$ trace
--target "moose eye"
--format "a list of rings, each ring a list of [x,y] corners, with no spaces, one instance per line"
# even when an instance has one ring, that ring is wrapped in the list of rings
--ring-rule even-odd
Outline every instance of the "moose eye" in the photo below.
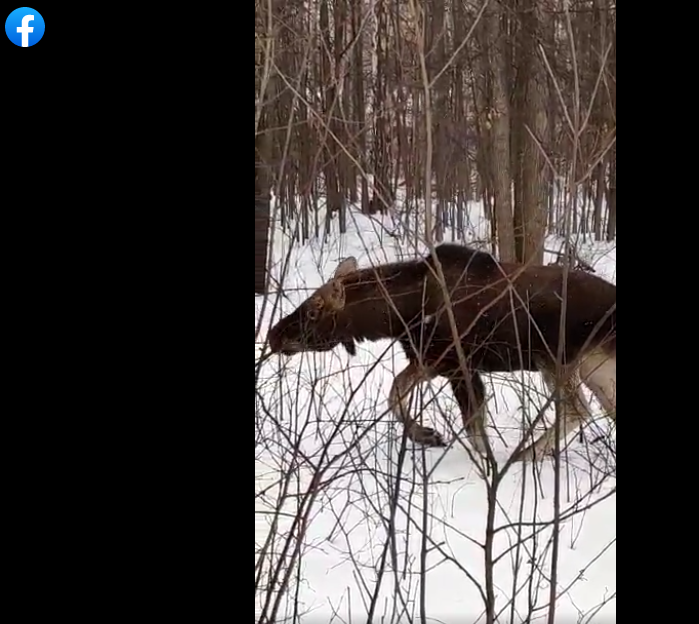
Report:
[[[319,318],[320,314],[320,311],[316,308],[309,308],[307,312],[307,318],[311,321],[315,321]]]

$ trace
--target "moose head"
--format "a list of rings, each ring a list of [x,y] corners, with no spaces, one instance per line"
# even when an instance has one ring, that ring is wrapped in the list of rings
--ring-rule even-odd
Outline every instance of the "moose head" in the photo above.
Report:
[[[346,297],[344,279],[358,270],[358,262],[353,256],[340,263],[333,277],[318,289],[292,313],[282,319],[269,331],[268,338],[272,353],[280,353],[288,356],[307,351],[328,351],[342,343],[351,355],[355,355],[355,346],[352,340],[343,340],[338,333],[337,317],[345,308]]]

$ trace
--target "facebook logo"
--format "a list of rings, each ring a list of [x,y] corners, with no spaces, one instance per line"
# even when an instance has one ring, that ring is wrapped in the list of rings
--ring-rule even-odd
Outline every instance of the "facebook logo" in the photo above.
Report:
[[[37,11],[28,7],[24,7],[13,10],[6,19],[5,30],[7,35],[11,42],[20,47],[29,47],[35,45],[43,36],[45,29],[44,19]]]

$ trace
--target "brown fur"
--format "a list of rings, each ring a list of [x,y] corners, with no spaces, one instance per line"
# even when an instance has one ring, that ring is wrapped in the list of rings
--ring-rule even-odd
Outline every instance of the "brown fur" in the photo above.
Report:
[[[334,278],[269,331],[269,342],[273,352],[291,354],[303,351],[326,351],[342,343],[352,354],[356,342],[398,338],[411,364],[396,379],[390,400],[399,418],[405,422],[410,438],[426,444],[442,445],[441,435],[421,427],[409,418],[402,396],[417,384],[440,375],[449,378],[472,442],[483,452],[483,406],[485,391],[479,372],[542,371],[550,387],[560,346],[563,353],[563,366],[571,381],[564,387],[566,422],[579,424],[586,416],[583,394],[573,386],[576,379],[587,383],[606,406],[615,408],[616,394],[610,390],[616,378],[616,287],[595,275],[579,271],[568,272],[565,330],[561,335],[565,273],[560,266],[530,266],[500,263],[489,254],[458,245],[440,245],[435,252],[441,264],[466,367],[460,358],[433,256],[411,262],[387,264],[359,270],[353,258],[341,263]],[[523,453],[523,459],[552,449],[551,433]],[[594,360],[608,378],[583,364]]]

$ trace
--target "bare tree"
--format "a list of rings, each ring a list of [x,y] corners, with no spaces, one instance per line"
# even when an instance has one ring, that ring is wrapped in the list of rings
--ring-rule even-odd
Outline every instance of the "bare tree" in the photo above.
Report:
[[[271,81],[271,52],[273,44],[272,18],[269,5],[256,3],[255,20],[256,30],[255,35],[255,99],[256,103],[255,120],[255,294],[265,294],[267,286],[267,274],[271,204],[271,177],[270,173],[272,152],[271,136],[268,129],[269,111],[266,105]]]
[[[516,0],[518,36],[516,46],[516,60],[514,88],[514,98],[516,110],[514,134],[515,166],[515,209],[514,213],[517,257],[520,262],[543,263],[544,257],[543,243],[545,238],[548,215],[547,210],[547,177],[545,153],[548,126],[547,95],[548,79],[540,51],[545,31],[543,5],[539,0]]]

